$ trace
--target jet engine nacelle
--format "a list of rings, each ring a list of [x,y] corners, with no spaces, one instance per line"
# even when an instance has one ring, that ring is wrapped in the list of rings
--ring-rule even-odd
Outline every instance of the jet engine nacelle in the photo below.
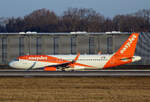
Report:
[[[55,67],[46,67],[45,66],[44,71],[57,71],[57,68]]]

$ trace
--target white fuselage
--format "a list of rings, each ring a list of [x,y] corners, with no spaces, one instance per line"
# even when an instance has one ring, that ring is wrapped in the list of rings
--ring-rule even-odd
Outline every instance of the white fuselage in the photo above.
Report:
[[[67,68],[67,70],[72,70],[70,69],[77,70],[92,69],[102,69],[110,59],[113,55],[113,54],[111,55],[80,55],[80,56],[76,62],[77,64],[73,67],[75,68]],[[14,60],[9,63],[10,66],[15,68],[22,69],[28,69],[32,67],[32,69],[45,68],[43,67],[55,65],[59,65],[61,63],[57,63],[57,61],[53,62],[54,63],[47,61],[48,62],[44,61],[45,62],[41,61],[33,61],[21,59],[18,60]],[[68,62],[74,60],[74,57],[75,59],[76,55],[47,55],[50,56],[57,57],[59,59],[67,60]],[[136,56],[132,61],[132,62],[137,61],[141,59],[139,56]]]

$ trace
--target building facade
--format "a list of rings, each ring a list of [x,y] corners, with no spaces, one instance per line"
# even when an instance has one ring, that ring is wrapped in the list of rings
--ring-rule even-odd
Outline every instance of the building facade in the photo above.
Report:
[[[117,51],[124,42],[128,38],[130,34],[128,33],[112,33],[108,34],[104,33],[80,33],[76,34],[66,33],[44,33],[30,34],[26,34],[12,33],[6,34],[1,33],[0,36],[0,64],[3,65],[8,64],[8,62],[17,57],[23,55],[40,55],[47,54],[45,55],[60,54],[76,54],[79,52],[82,54],[98,54],[99,51],[103,54],[112,54],[112,53]],[[150,57],[149,59],[150,53],[149,55],[150,49],[150,43],[149,39],[150,37],[149,33],[141,33],[139,39],[136,50],[136,55],[142,56],[142,60],[138,62],[134,63],[134,65],[149,65]]]

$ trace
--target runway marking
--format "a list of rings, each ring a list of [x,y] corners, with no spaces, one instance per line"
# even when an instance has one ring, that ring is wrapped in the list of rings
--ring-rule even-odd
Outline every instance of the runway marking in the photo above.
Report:
[[[119,76],[117,77],[122,76],[150,76],[150,70],[141,70],[143,71],[139,70],[108,70],[92,71],[83,71],[67,72],[63,72],[59,71],[55,72],[57,71],[52,72],[44,71],[38,70],[40,71],[34,70],[29,71],[19,70],[4,70],[2,71],[1,69],[0,74],[0,76],[4,76],[7,77],[11,76],[18,77],[30,76],[45,77],[83,77],[81,76],[85,77],[84,76],[90,77],[99,76]]]

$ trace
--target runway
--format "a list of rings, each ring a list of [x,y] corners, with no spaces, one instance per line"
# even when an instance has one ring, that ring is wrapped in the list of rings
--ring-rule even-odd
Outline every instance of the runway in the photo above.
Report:
[[[60,72],[62,71],[54,72],[50,72],[39,70],[26,71],[22,70],[0,70],[0,76],[3,77],[31,77],[29,76],[33,77],[31,76],[36,77],[101,77],[99,76],[104,77],[102,76],[106,77],[104,76],[108,77],[106,76],[111,77],[113,77],[118,76],[116,77],[125,76],[150,76],[150,70],[108,70],[92,71],[83,71],[67,72]]]

